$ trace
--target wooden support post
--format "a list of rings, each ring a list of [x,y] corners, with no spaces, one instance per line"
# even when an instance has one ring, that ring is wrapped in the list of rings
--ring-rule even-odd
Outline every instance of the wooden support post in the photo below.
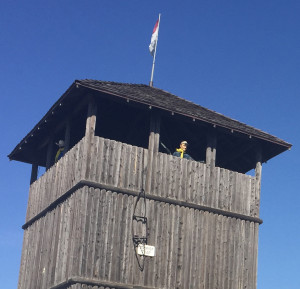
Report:
[[[153,113],[151,116],[150,123],[150,128],[149,143],[148,150],[152,152],[153,153],[158,153],[159,149],[160,133],[160,116],[157,114]]]
[[[51,167],[54,162],[53,151],[53,136],[50,136],[49,138],[47,150],[46,163],[46,170],[47,170]]]
[[[216,133],[209,133],[207,136],[207,140],[206,157],[206,164],[212,166],[210,167],[215,167],[216,159],[216,154],[217,138]]]
[[[97,106],[94,98],[92,97],[90,97],[88,105],[88,110],[86,123],[86,127],[85,136],[87,137],[94,136],[95,134],[96,122]]]
[[[258,146],[256,152],[256,159],[255,178],[255,192],[256,198],[255,207],[256,205],[255,212],[255,216],[259,216],[260,197],[261,188],[261,184],[262,166],[262,150],[261,146]]]
[[[157,154],[159,152],[160,132],[160,117],[161,116],[156,113],[152,113],[151,115],[150,124],[149,145],[148,143],[148,159],[147,174],[145,188],[145,192],[146,192],[150,193],[151,187],[152,170],[155,170],[155,163],[153,167],[153,159]]]
[[[38,170],[38,165],[39,164],[35,163],[33,164],[32,165],[31,176],[30,181],[30,185],[37,180]]]
[[[85,138],[85,146],[84,151],[85,161],[82,170],[83,174],[83,177],[87,179],[89,178],[90,168],[90,164],[92,156],[91,155],[91,149],[93,141],[95,135],[96,123],[97,105],[95,100],[93,96],[89,96],[88,110],[87,115],[86,125]]]
[[[66,153],[69,150],[70,146],[70,139],[71,123],[71,118],[69,115],[66,121],[65,136],[64,140],[65,144],[65,149],[64,149]]]

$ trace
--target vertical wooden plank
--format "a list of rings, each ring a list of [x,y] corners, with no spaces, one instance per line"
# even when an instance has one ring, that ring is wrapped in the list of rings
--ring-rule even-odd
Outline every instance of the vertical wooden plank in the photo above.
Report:
[[[224,188],[223,192],[224,198],[224,207],[222,207],[226,210],[229,210],[230,206],[230,192],[229,188],[230,186],[229,181],[230,183],[229,176],[229,170],[224,170]]]
[[[198,165],[198,168],[196,181],[195,186],[196,184],[196,203],[202,205],[206,204],[205,203],[205,197],[204,199],[205,193],[205,188],[206,170],[206,165],[204,164],[200,164],[202,165]]]
[[[229,186],[229,211],[233,211],[234,213],[235,207],[234,203],[235,205],[236,191],[236,178],[237,174],[234,172],[230,171],[229,180],[230,185]]]
[[[46,277],[42,284],[45,284],[45,289],[49,286],[54,284],[56,276],[56,268],[57,270],[56,264],[58,256],[58,246],[60,238],[60,230],[61,210],[58,206],[56,209],[52,211],[53,215],[52,228],[53,226],[52,237],[50,244],[49,243],[50,248],[49,252],[50,256],[48,262],[47,262],[49,269],[48,274],[46,274]]]
[[[226,198],[226,188],[224,175],[225,175],[224,169],[221,168],[219,174],[219,186],[217,188],[218,200],[217,207],[221,209],[224,209],[225,207],[224,203]]]
[[[102,190],[104,191],[102,192],[107,194],[107,210],[106,212],[107,216],[104,223],[103,230],[103,237],[102,241],[103,241],[102,253],[103,257],[101,267],[101,271],[100,269],[102,279],[107,280],[108,276],[108,269],[110,258],[109,260],[110,254],[110,246],[109,246],[112,239],[112,229],[113,223],[112,212],[114,209],[114,205],[115,205],[114,201],[115,195],[114,195],[109,191]]]
[[[110,154],[110,141],[106,139],[104,139],[103,154],[103,159],[102,172],[101,181],[102,183],[107,184],[108,176],[109,166],[110,158],[109,160]]]
[[[213,282],[213,262],[215,258],[214,242],[215,236],[216,225],[215,218],[216,215],[212,214],[214,213],[209,213],[208,220],[209,225],[208,234],[207,252],[206,265],[207,269],[206,274],[206,281],[205,285],[208,289],[212,288]]]
[[[176,168],[175,170],[176,157],[170,156],[169,157],[169,162],[166,167],[166,171],[167,169],[169,171],[168,186],[167,196],[168,198],[172,198],[174,195],[175,184],[176,176],[175,178]]]
[[[98,144],[99,138],[95,136],[91,139],[90,148],[90,154],[91,156],[89,164],[87,164],[87,168],[86,179],[88,180],[95,181],[96,177],[95,173],[96,171],[97,162],[98,154],[97,150],[98,148]]]
[[[128,180],[127,183],[127,187],[130,189],[134,189],[135,185],[135,159],[136,151],[134,146],[130,146],[130,151],[129,155],[130,161],[130,165],[129,165],[127,170],[128,174],[127,176]]]
[[[122,228],[121,227],[121,222],[123,207],[123,201],[124,195],[122,194],[116,194],[115,199],[115,210],[116,211],[112,212],[114,220],[113,228],[111,228],[113,231],[113,235],[111,241],[111,249],[110,247],[111,255],[111,260],[109,270],[109,280],[117,282],[120,282],[120,271],[119,273],[120,268],[121,254],[120,256],[121,249],[124,245],[125,244],[120,242],[122,238],[121,233]]]
[[[118,142],[116,142],[116,146],[114,154],[114,159],[113,176],[112,185],[117,187],[119,182],[119,178],[121,162],[121,155],[122,143]]]
[[[211,270],[212,278],[212,284],[211,288],[216,289],[221,288],[221,278],[220,276],[222,267],[221,269],[222,262],[221,264],[222,258],[221,260],[222,230],[222,220],[224,217],[220,215],[216,215],[214,216],[215,220],[215,234],[214,238],[213,243],[214,248],[212,249],[214,252],[214,257],[212,261],[212,266]]]
[[[146,172],[145,174],[144,165],[144,158],[145,150],[142,148],[138,148],[137,157],[138,157],[137,170],[136,172],[137,178],[136,188],[139,192],[141,189],[144,189],[144,183]]]
[[[35,241],[32,242],[34,249],[32,253],[32,257],[30,265],[31,269],[30,271],[29,269],[29,280],[28,284],[29,284],[28,288],[36,288],[36,284],[35,284],[37,277],[38,271],[38,267],[40,256],[40,250],[43,238],[43,225],[45,220],[45,216],[37,221],[35,226],[37,230],[36,229],[37,234],[35,237]]]
[[[165,216],[166,216],[167,207],[168,205],[164,203],[158,202],[154,202],[157,207],[156,231],[156,238],[155,243],[156,248],[158,248],[158,254],[156,259],[155,260],[154,268],[153,273],[153,280],[152,287],[159,288],[161,288],[161,284],[163,260],[164,256],[165,253],[163,244],[164,240],[164,222],[166,222]]]
[[[131,159],[132,146],[130,145],[126,145],[126,162],[124,164],[125,171],[124,178],[124,186],[126,189],[130,189],[130,179],[132,167],[132,157]]]
[[[186,185],[186,199],[184,199],[188,202],[193,202],[193,198],[192,191],[193,182],[195,175],[195,171],[194,167],[196,163],[195,161],[188,161],[187,164],[187,168]]]
[[[86,228],[85,227],[87,215],[87,200],[88,194],[86,193],[87,187],[84,187],[79,189],[76,193],[77,202],[79,202],[78,219],[79,221],[77,225],[77,232],[75,241],[75,245],[76,259],[75,258],[73,259],[72,270],[72,275],[75,276],[80,276],[84,262],[83,260],[84,256],[84,244]]]
[[[103,162],[104,154],[104,139],[99,137],[96,137],[98,141],[97,144],[97,155],[96,162],[95,179],[93,179],[97,182],[101,182],[101,178],[103,171],[103,166],[104,160]]]
[[[90,215],[91,213],[90,222],[90,228],[88,236],[87,245],[87,250],[86,259],[87,259],[85,271],[85,276],[88,278],[93,278],[94,276],[94,272],[96,268],[95,252],[97,244],[96,242],[98,230],[98,220],[99,206],[101,202],[100,199],[100,193],[99,195],[100,190],[92,188],[92,189],[88,190],[93,192],[88,194],[90,199],[91,197],[91,204]]]
[[[205,168],[205,172],[204,187],[203,204],[203,205],[208,206],[209,206],[211,187],[211,181],[213,177],[214,176],[211,176],[212,171],[210,166],[208,165],[206,165]]]
[[[108,184],[112,184],[113,182],[114,167],[115,157],[116,141],[109,140],[108,157],[107,163],[108,161],[107,168],[107,174],[106,183]]]
[[[159,186],[160,188],[161,178],[161,172],[160,167],[161,169],[160,162],[160,155],[156,153],[157,154],[153,154],[152,166],[152,170],[151,189],[151,194],[158,195],[160,195]]]
[[[253,247],[253,282],[255,285],[256,287],[257,281],[257,263],[258,245],[258,229],[259,225],[260,224],[256,223],[254,225],[254,231],[253,242],[254,246]]]
[[[229,225],[228,223],[229,229],[229,235],[232,237],[228,239],[229,243],[228,250],[228,269],[227,284],[226,288],[231,289],[232,285],[233,285],[234,273],[233,274],[234,269],[235,251],[235,247],[234,243],[235,239],[235,235],[236,223],[235,224],[236,219],[232,218],[229,218]]]
[[[122,283],[126,283],[126,274],[127,266],[130,265],[126,263],[126,255],[128,250],[132,250],[132,247],[129,248],[129,243],[126,241],[128,237],[127,235],[131,235],[129,230],[129,226],[128,221],[131,219],[128,213],[129,212],[128,207],[128,196],[123,194],[122,199],[122,206],[120,212],[120,217],[119,224],[120,222],[119,235],[119,247],[118,251],[114,252],[118,255],[115,257],[118,261],[116,262],[115,271],[115,281],[118,282]]]
[[[243,280],[243,284],[244,284],[243,288],[248,289],[252,287],[249,287],[249,264],[251,261],[251,254],[249,254],[250,242],[251,242],[250,229],[250,223],[251,222],[247,221],[245,223],[245,235],[244,252],[244,256],[245,254],[244,261]]]
[[[126,156],[127,158],[126,151],[126,146],[123,142],[121,146],[120,164],[119,177],[118,186],[122,188],[124,188],[125,173],[126,169]]]
[[[193,230],[193,226],[194,218],[193,214],[195,209],[185,208],[184,233],[184,240],[183,245],[184,243],[183,252],[183,274],[182,276],[183,288],[189,288],[190,286],[190,273],[191,269],[192,249],[192,243],[194,231]]]
[[[225,268],[227,267],[226,256],[227,258],[227,253],[226,246],[227,242],[226,229],[227,217],[221,216],[219,216],[220,226],[220,239],[219,250],[219,262],[218,266],[219,266],[217,278],[218,280],[218,284],[219,288],[224,288],[225,274]]]
[[[48,256],[49,252],[49,241],[51,237],[50,232],[52,228],[51,229],[52,218],[52,214],[48,214],[43,218],[45,219],[43,225],[42,223],[42,227],[43,233],[41,246],[39,252],[39,259],[37,262],[36,272],[35,283],[35,287],[38,288],[43,288],[42,283],[43,285],[43,280],[45,279],[45,275],[49,273],[49,269],[46,265],[46,260],[50,257]]]
[[[99,203],[97,221],[97,225],[95,238],[95,247],[94,260],[93,277],[98,278],[102,275],[103,265],[104,260],[103,259],[103,255],[104,253],[102,249],[104,245],[104,242],[106,230],[105,223],[107,216],[107,210],[106,212],[107,204],[107,195],[105,191],[101,191],[97,189],[96,191],[100,199],[99,198]]]
[[[176,197],[180,200],[182,200],[186,201],[187,195],[187,172],[188,168],[187,168],[189,161],[190,160],[182,159],[181,163],[182,167],[180,179],[181,179],[180,186],[180,192],[178,197]]]
[[[162,234],[162,242],[161,251],[164,253],[160,256],[162,256],[161,269],[160,268],[161,276],[161,280],[159,283],[159,287],[162,288],[166,288],[168,283],[168,270],[167,272],[168,267],[168,263],[170,258],[169,256],[170,250],[169,251],[170,230],[170,206],[169,204],[165,204],[163,208],[163,213]]]
[[[219,198],[220,197],[219,195],[220,177],[220,168],[218,167],[216,167],[212,170],[214,170],[212,183],[211,200],[211,207],[218,208]]]
[[[170,252],[170,256],[169,273],[170,271],[169,280],[169,288],[176,288],[177,280],[178,279],[177,275],[178,271],[177,270],[179,254],[180,240],[180,235],[181,229],[180,229],[182,225],[180,223],[181,218],[180,215],[180,210],[179,206],[172,206],[174,216],[172,224],[172,240],[171,238],[173,250]]]
[[[62,271],[57,269],[62,267],[62,254],[63,249],[62,247],[63,233],[64,215],[64,204],[61,204],[56,208],[61,211],[60,212],[61,217],[58,221],[58,222],[57,226],[59,227],[58,244],[57,251],[57,255],[55,267],[55,277],[54,281],[55,283],[59,283],[61,281],[62,277]]]
[[[201,223],[199,218],[200,214],[200,210],[193,210],[192,214],[191,231],[191,240],[190,261],[189,280],[189,284],[188,284],[190,288],[198,288],[197,276],[199,275],[199,261],[201,257],[199,256],[201,245],[199,241],[200,237],[199,233],[201,229],[200,225]]]
[[[82,234],[81,253],[80,268],[79,272],[80,276],[85,276],[87,266],[89,265],[88,262],[87,255],[89,243],[90,230],[91,224],[91,217],[92,219],[91,212],[91,208],[93,200],[94,194],[94,189],[92,188],[84,187],[83,190],[83,194],[85,194],[85,201],[86,205],[85,205],[83,213],[84,213],[84,221],[81,234]]]
[[[174,174],[175,178],[174,183],[173,195],[171,196],[175,199],[178,199],[180,195],[181,191],[182,173],[182,162],[183,160],[177,157],[174,157],[175,163],[175,170]]]
[[[134,251],[129,249],[126,253],[125,266],[127,266],[126,268],[126,272],[124,272],[126,277],[126,279],[125,279],[128,283],[133,284],[134,280],[134,266],[133,264],[135,260],[135,256]],[[132,232],[132,222],[131,222],[133,214],[134,207],[134,203],[136,199],[135,197],[131,196],[129,196],[129,202],[128,200],[129,206],[129,213],[128,211],[129,216],[128,223],[129,229],[126,240],[127,248],[133,248],[132,234],[129,232]],[[147,202],[147,206],[150,207],[149,202]]]
[[[183,271],[183,259],[184,239],[184,229],[185,213],[183,208],[181,209],[179,209],[179,222],[178,227],[179,225],[178,236],[178,252],[176,274],[176,287],[178,288],[182,288],[183,284],[182,285]]]
[[[18,289],[22,289],[25,287],[23,287],[25,275],[25,266],[27,258],[29,246],[28,245],[29,235],[28,228],[24,230],[23,239],[22,251],[21,256],[20,268],[18,280]]]
[[[200,243],[202,244],[201,253],[201,259],[200,274],[201,278],[199,284],[200,282],[200,288],[202,289],[206,289],[207,269],[207,263],[206,263],[208,252],[208,243],[209,219],[209,213],[205,211],[201,211],[202,219],[201,217],[202,221],[201,227],[203,228]]]

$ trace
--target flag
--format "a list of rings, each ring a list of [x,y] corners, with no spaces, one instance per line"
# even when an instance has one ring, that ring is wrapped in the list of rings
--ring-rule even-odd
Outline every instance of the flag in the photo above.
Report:
[[[153,56],[155,51],[158,39],[159,22],[159,21],[158,19],[155,25],[152,33],[151,40],[149,47],[149,50],[152,56]]]

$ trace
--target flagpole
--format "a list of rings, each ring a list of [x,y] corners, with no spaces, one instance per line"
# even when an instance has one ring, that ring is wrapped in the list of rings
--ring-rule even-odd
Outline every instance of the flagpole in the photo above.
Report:
[[[156,51],[158,43],[158,36],[157,34],[157,39],[155,48],[154,52],[153,61],[152,68],[151,77],[149,85],[151,87],[153,87],[153,79],[154,71],[155,63],[156,55]],[[158,27],[157,30],[158,28],[158,33],[159,35],[160,19],[161,15],[159,12],[159,16]]]

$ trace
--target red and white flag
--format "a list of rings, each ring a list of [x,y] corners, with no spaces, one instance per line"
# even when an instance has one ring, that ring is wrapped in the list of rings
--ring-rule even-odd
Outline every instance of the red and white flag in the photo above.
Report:
[[[156,47],[158,39],[159,24],[159,20],[158,19],[155,25],[152,33],[151,40],[149,47],[149,50],[152,56],[154,56],[154,54]]]

